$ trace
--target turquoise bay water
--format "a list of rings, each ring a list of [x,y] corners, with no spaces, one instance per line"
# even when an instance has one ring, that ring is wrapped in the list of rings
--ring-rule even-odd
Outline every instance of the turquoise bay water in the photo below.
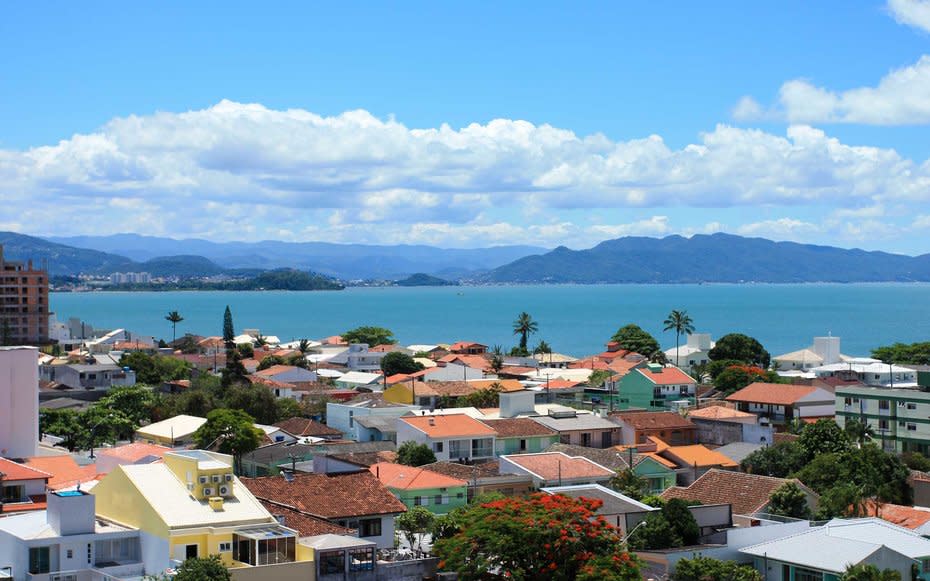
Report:
[[[558,352],[576,355],[598,352],[618,327],[635,322],[657,337],[665,348],[674,346],[674,334],[662,331],[662,322],[671,309],[687,309],[699,332],[711,332],[715,338],[728,332],[742,332],[757,337],[774,355],[810,345],[812,337],[831,333],[842,338],[843,353],[866,356],[873,347],[897,341],[908,342],[930,340],[930,284],[872,284],[738,285],[712,284],[708,285],[601,285],[386,288],[352,288],[339,292],[224,292],[52,293],[51,306],[61,321],[74,315],[99,328],[124,328],[142,334],[171,338],[171,326],[163,317],[169,310],[178,310],[186,320],[178,325],[178,334],[221,335],[224,306],[230,305],[237,330],[259,328],[265,335],[276,335],[284,341],[303,337],[317,338],[337,334],[362,324],[390,327],[402,344],[471,340],[508,346],[516,343],[510,324],[522,310],[529,312],[539,324],[539,333],[531,339],[531,345],[543,338]]]

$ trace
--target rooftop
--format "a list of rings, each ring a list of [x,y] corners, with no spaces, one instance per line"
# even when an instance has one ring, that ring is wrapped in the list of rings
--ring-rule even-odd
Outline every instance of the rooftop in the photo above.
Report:
[[[602,506],[596,510],[597,515],[613,515],[656,511],[661,509],[645,504],[598,484],[585,484],[569,486],[545,487],[540,490],[549,494],[560,494],[574,498],[586,498],[602,501]]]
[[[788,384],[779,384],[760,382],[755,382],[737,391],[726,398],[727,401],[765,404],[770,405],[793,405],[803,400],[807,400],[811,397],[818,397],[818,391],[826,396],[819,399],[834,402],[832,395],[819,388],[811,386]]]
[[[543,416],[535,416],[530,419],[558,431],[588,430],[609,429],[620,429],[619,425],[609,420],[593,414],[578,414],[577,416],[565,417]]]
[[[450,415],[420,416],[405,416],[398,419],[403,422],[426,434],[429,438],[443,438],[465,436],[496,436],[494,429],[478,420],[463,414],[452,414]]]
[[[41,539],[51,539],[59,536],[48,523],[47,511],[39,510],[6,516],[0,519],[0,530],[20,539],[26,540]],[[98,517],[95,522],[95,534],[100,534],[124,532],[134,530],[105,520]]]
[[[688,418],[724,421],[731,420],[729,421],[749,418],[756,418],[755,414],[741,411],[721,405],[717,405],[689,411]]]
[[[699,501],[703,504],[731,504],[733,514],[746,515],[758,513],[768,504],[770,495],[779,487],[791,481],[801,484],[796,480],[771,477],[717,469],[711,469],[687,487],[673,486],[660,495],[666,499],[677,498],[688,500]]]
[[[166,453],[173,450],[168,447],[140,442],[135,442],[110,448],[103,448],[97,451],[98,456],[103,456],[115,458],[131,463],[135,463],[146,458],[161,458]]]
[[[322,423],[308,418],[293,417],[274,424],[275,426],[292,435],[298,437],[341,437],[341,432]]]
[[[496,432],[499,438],[533,437],[538,436],[549,436],[557,434],[557,431],[540,423],[528,418],[508,418],[504,419],[490,419],[481,421]]]
[[[200,428],[206,422],[205,418],[181,414],[162,421],[139,427],[135,432],[143,437],[150,437],[165,440],[173,440],[185,438],[190,436]]]
[[[552,481],[571,480],[588,478],[601,479],[609,479],[615,472],[584,457],[575,457],[559,452],[544,452],[546,453],[530,454],[506,455],[501,457],[546,481]]]
[[[297,531],[301,537],[315,536],[324,534],[347,535],[354,535],[356,531],[341,526],[320,517],[297,510],[289,505],[260,500],[262,506],[284,525]]]
[[[653,368],[648,366],[637,368],[636,371],[644,376],[652,382],[657,385],[694,384],[696,380],[678,368],[673,366]]]
[[[0,473],[4,482],[36,480],[50,480],[54,475],[44,471],[0,457]]]
[[[467,481],[421,468],[386,462],[380,462],[370,467],[370,471],[387,487],[396,489],[411,490],[460,487],[467,486]]]
[[[358,472],[335,474],[294,473],[290,479],[280,476],[241,479],[242,483],[258,498],[292,507],[296,510],[327,519],[401,513],[407,509],[370,472],[363,470]]]
[[[72,456],[66,454],[53,456],[36,456],[23,460],[26,466],[52,475],[47,484],[51,490],[72,486],[97,479],[96,466],[92,464],[84,466],[79,466]]]
[[[689,420],[677,412],[667,411],[635,411],[625,412],[615,412],[609,415],[617,420],[627,424],[637,430],[664,429],[694,429],[696,426]]]

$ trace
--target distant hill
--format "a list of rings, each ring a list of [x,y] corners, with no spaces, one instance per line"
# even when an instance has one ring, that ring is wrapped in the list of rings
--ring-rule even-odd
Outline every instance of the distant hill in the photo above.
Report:
[[[80,273],[97,274],[105,274],[138,270],[138,265],[127,257],[91,249],[78,248],[45,240],[40,238],[11,232],[0,232],[0,244],[3,248],[5,259],[21,261],[32,260],[37,265],[47,262],[50,275],[68,275]]]
[[[437,277],[428,275],[424,273],[417,273],[401,280],[395,281],[395,285],[400,286],[412,287],[423,286],[456,286],[458,283],[450,281]]]
[[[176,276],[183,278],[194,277],[213,276],[226,273],[226,270],[216,264],[212,261],[201,256],[181,255],[179,256],[167,256],[154,258],[139,264],[137,268],[142,271],[147,272],[156,277]]]
[[[478,249],[446,249],[422,245],[375,245],[269,241],[249,242],[215,242],[199,239],[177,239],[126,234],[107,236],[53,237],[49,239],[62,244],[124,255],[136,261],[144,261],[158,256],[171,255],[195,255],[204,257],[227,269],[254,268],[266,269],[291,268],[310,270],[345,280],[366,279],[396,280],[417,273],[424,273],[454,278],[467,277],[507,264],[525,256],[547,252],[546,248],[525,245],[501,246]]]
[[[773,282],[777,283],[930,281],[930,254],[914,257],[878,252],[747,238],[723,233],[710,235],[696,235],[691,238],[671,236],[665,238],[627,237],[603,242],[590,249],[577,251],[562,247],[544,254],[525,257],[490,271],[480,280],[496,283],[687,283],[714,282]]]

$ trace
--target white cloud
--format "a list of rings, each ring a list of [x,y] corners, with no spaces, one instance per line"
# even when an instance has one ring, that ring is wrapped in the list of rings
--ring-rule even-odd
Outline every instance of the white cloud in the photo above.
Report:
[[[864,207],[890,202],[917,203],[930,202],[930,162],[916,163],[889,149],[847,145],[808,125],[791,125],[784,135],[719,125],[682,149],[670,148],[660,136],[615,142],[602,135],[579,136],[569,130],[517,120],[496,119],[484,125],[411,129],[393,119],[380,119],[360,110],[326,118],[301,109],[274,110],[258,105],[225,101],[204,110],[116,118],[94,133],[27,150],[0,150],[0,191],[4,192],[0,223],[27,223],[23,209],[37,212],[47,233],[109,233],[133,229],[152,234],[193,235],[224,239],[282,236],[365,236],[372,242],[396,232],[419,239],[483,242],[521,242],[519,235],[548,244],[630,233],[659,235],[676,231],[664,213],[622,225],[603,224],[583,235],[565,226],[560,214],[581,209],[651,208],[813,205]],[[513,231],[501,224],[511,221],[520,213],[529,225]],[[73,216],[93,216],[93,220],[74,220]]]
[[[733,108],[731,112],[732,117],[739,121],[756,120],[763,119],[767,113],[763,108],[756,100],[749,96],[743,96]]]
[[[925,31],[930,31],[930,0],[888,0],[888,7],[897,22],[919,28]]]
[[[779,240],[796,240],[805,239],[820,231],[820,227],[812,223],[790,218],[780,218],[776,219],[744,224],[738,227],[736,231],[739,235],[772,238]]]

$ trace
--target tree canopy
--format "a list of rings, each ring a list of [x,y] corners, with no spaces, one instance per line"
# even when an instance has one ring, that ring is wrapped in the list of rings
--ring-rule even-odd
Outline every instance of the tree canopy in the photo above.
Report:
[[[186,361],[173,357],[157,355],[150,355],[141,351],[125,352],[120,359],[120,365],[130,367],[136,374],[137,383],[148,385],[158,386],[167,381],[186,379],[190,378],[192,366]]]
[[[420,362],[415,361],[413,357],[403,352],[395,351],[386,354],[381,360],[380,366],[385,376],[389,377],[396,374],[412,374],[425,368]]]
[[[262,433],[259,429],[254,427],[254,419],[244,411],[237,409],[227,409],[221,408],[210,411],[207,415],[207,421],[194,434],[194,441],[199,448],[206,449],[218,444],[218,448],[221,453],[230,454],[238,459],[244,454],[254,450],[260,445]]]
[[[662,504],[660,511],[651,512],[646,518],[644,523],[633,531],[630,535],[628,541],[631,548],[642,550],[657,550],[692,545],[698,542],[700,534],[700,530],[686,502],[680,499],[670,499]]]
[[[629,324],[619,329],[612,337],[611,341],[616,342],[624,349],[638,353],[648,358],[652,356],[655,352],[660,351],[660,346],[657,340],[650,334],[637,325],[633,324]]]
[[[709,358],[713,361],[729,359],[739,361],[747,364],[759,366],[766,369],[770,366],[771,356],[758,340],[745,334],[731,333],[724,336],[717,340],[715,346],[709,353]]]
[[[178,569],[173,581],[230,581],[232,578],[230,573],[218,555],[212,555],[203,558],[197,557],[185,560]]]
[[[850,565],[839,579],[842,581],[901,581],[902,578],[899,572],[892,569],[881,570],[873,564],[867,563],[862,563],[855,565]]]
[[[343,333],[342,337],[345,342],[352,344],[366,344],[371,347],[379,345],[394,344],[397,342],[393,335],[392,331],[386,328],[374,326],[361,326]]]
[[[930,342],[920,342],[908,344],[898,342],[888,346],[882,346],[872,350],[872,357],[885,362],[891,362],[900,364],[923,365],[930,365]]]
[[[807,496],[798,484],[792,481],[789,481],[778,488],[770,495],[770,499],[768,511],[770,514],[800,519],[808,519],[812,516],[807,500]]]
[[[420,466],[436,462],[436,456],[427,444],[419,444],[409,439],[399,446],[397,450],[397,463],[404,464],[410,466]]]
[[[673,581],[762,581],[763,576],[750,565],[741,565],[733,561],[723,561],[707,557],[696,556],[698,557],[680,559],[676,564]]]
[[[744,365],[731,365],[714,377],[713,381],[715,388],[725,396],[727,396],[755,382],[779,383],[782,381],[774,371],[767,371],[759,367]]]
[[[513,323],[513,333],[520,336],[519,347],[519,355],[525,356],[529,354],[527,346],[528,336],[538,331],[538,323],[526,312],[521,312]]]
[[[672,310],[668,316],[663,322],[663,331],[674,331],[676,335],[676,366],[680,365],[678,354],[680,338],[682,334],[689,335],[694,332],[693,319],[683,310]]]
[[[600,501],[585,498],[575,499],[560,495],[536,494],[527,497],[515,497],[471,504],[456,516],[457,531],[450,536],[436,540],[432,551],[440,558],[439,569],[458,572],[463,581],[498,579],[521,579],[525,581],[559,581],[580,580],[631,581],[641,579],[636,559],[624,550],[618,532],[601,517],[594,516]]]

